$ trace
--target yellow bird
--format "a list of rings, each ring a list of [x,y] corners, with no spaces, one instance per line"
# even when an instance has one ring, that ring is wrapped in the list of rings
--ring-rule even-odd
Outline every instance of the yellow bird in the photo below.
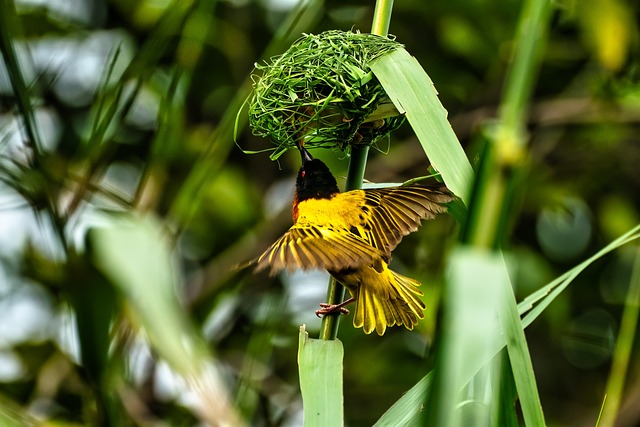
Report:
[[[399,274],[389,268],[391,253],[405,235],[417,230],[422,220],[431,219],[447,210],[446,204],[455,198],[443,185],[410,185],[395,187],[340,192],[335,179],[326,165],[320,159],[314,159],[304,147],[300,147],[302,164],[297,176],[295,193],[292,206],[293,226],[254,261],[258,271],[267,269],[272,276],[282,270],[296,270],[325,269],[350,292],[351,298],[340,304],[320,304],[322,308],[315,313],[319,315],[338,312],[349,313],[343,306],[355,301],[354,326],[361,327],[368,334],[375,330],[381,336],[389,326],[402,325],[411,330],[424,315],[425,305],[419,297],[424,294],[418,289],[420,282]]]

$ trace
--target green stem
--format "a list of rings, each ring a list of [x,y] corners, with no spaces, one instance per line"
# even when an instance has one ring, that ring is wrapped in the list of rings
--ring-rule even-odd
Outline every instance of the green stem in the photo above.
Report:
[[[508,139],[509,143],[523,145],[527,142],[523,134],[529,100],[533,91],[541,58],[544,50],[549,19],[553,4],[548,0],[526,1],[519,23],[516,36],[516,44],[517,48],[514,52],[510,68],[507,74],[502,101],[498,112],[501,129],[517,137]]]
[[[495,127],[488,129],[487,140],[489,157],[483,161],[483,167],[477,179],[476,190],[480,190],[476,196],[470,214],[471,223],[467,225],[467,232],[465,242],[475,246],[494,249],[499,247],[507,230],[504,226],[504,221],[513,215],[513,203],[515,186],[511,185],[525,168],[526,148],[527,139],[525,131],[527,107],[533,91],[552,8],[552,3],[548,0],[529,0],[524,4],[514,44],[516,48],[506,79],[502,102],[499,108],[499,117]],[[501,220],[502,224],[495,223]]]
[[[601,427],[612,427],[615,423],[621,403],[626,378],[640,311],[640,246],[636,250],[636,258],[634,267],[622,317],[619,332],[614,351],[611,372],[607,383],[605,396],[606,397],[600,421],[598,424]]]
[[[351,156],[346,180],[345,189],[347,191],[361,189],[366,167],[367,158],[370,146],[368,145],[353,145],[351,151]]]
[[[31,149],[32,153],[29,159],[29,165],[33,171],[41,175],[42,188],[36,188],[37,194],[31,194],[36,197],[42,196],[46,204],[46,210],[54,226],[54,230],[62,248],[66,251],[66,238],[64,232],[64,221],[59,212],[56,199],[57,190],[55,180],[51,179],[49,171],[47,167],[44,153],[29,89],[25,80],[13,40],[21,30],[14,2],[7,0],[0,0],[0,51],[5,62],[7,71],[17,106],[23,118],[26,135],[25,146]],[[11,185],[15,188],[20,188],[20,186]]]
[[[378,0],[375,7],[371,33],[382,36],[386,36],[388,33],[393,5],[393,0]]]
[[[370,145],[366,144],[351,146],[351,156],[346,180],[345,191],[355,190],[361,188],[366,167],[367,157]],[[393,5],[393,0],[378,0],[376,3],[371,33],[382,36],[387,36]],[[337,338],[340,315],[336,313],[324,316],[322,322],[319,337],[323,340],[332,340]],[[330,304],[340,304],[344,299],[346,291],[345,288],[332,278],[329,282],[326,301]]]
[[[515,51],[507,76],[496,126],[488,129],[485,151],[469,208],[468,222],[462,237],[463,242],[480,250],[489,251],[498,251],[508,233],[508,226],[515,213],[514,205],[519,191],[518,182],[526,172],[526,146],[527,142],[526,127],[527,108],[534,88],[552,8],[551,0],[528,0],[523,6],[515,41]],[[511,338],[507,342],[507,350],[512,368],[512,373],[520,401],[525,425],[544,425],[544,419],[532,365],[523,330],[520,324],[514,326],[512,318],[518,319],[513,294],[509,288],[507,301],[501,309],[500,317],[505,335]]]
[[[351,156],[346,180],[345,191],[355,190],[361,188],[366,166],[369,145],[353,145],[351,151]],[[320,339],[327,340],[331,340],[337,337],[340,315],[337,313],[324,316],[321,324]],[[329,283],[326,301],[330,304],[339,304],[344,300],[345,294],[345,288],[332,278]]]
[[[337,338],[338,327],[339,325],[340,313],[325,315],[322,319],[321,328],[319,338],[323,340],[333,340]],[[344,300],[345,293],[346,289],[332,277],[329,282],[326,301],[327,300],[329,304],[338,304]]]

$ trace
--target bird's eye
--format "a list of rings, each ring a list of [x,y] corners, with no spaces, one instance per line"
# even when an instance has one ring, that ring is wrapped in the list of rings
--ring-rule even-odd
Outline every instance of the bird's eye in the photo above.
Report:
[[[306,171],[303,170],[301,173],[301,176],[304,178],[306,174]]]

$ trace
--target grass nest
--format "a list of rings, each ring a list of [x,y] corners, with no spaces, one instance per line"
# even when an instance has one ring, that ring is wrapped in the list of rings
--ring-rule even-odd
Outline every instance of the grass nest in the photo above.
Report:
[[[372,144],[399,127],[404,122],[404,116],[400,116],[369,67],[371,61],[403,45],[392,39],[375,35],[331,30],[317,35],[306,34],[293,43],[287,51],[264,65],[256,64],[256,70],[261,71],[261,76],[253,75],[253,93],[249,105],[249,124],[254,135],[269,138],[276,146],[270,158],[276,159],[288,149],[300,144],[310,147],[338,148],[345,151],[353,144]]]

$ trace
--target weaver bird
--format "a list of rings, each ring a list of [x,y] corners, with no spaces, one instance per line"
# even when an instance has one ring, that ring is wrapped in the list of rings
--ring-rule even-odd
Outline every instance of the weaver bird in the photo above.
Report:
[[[404,236],[416,230],[423,219],[431,219],[448,208],[444,205],[455,198],[443,185],[414,185],[340,192],[335,179],[327,166],[320,159],[314,159],[304,147],[300,147],[302,164],[297,176],[295,193],[292,206],[293,226],[254,261],[257,271],[267,269],[272,276],[282,270],[296,270],[325,269],[350,292],[351,298],[340,304],[320,304],[322,308],[315,314],[349,313],[343,306],[355,301],[354,327],[361,327],[368,334],[375,330],[381,336],[389,326],[402,325],[411,330],[424,315],[425,305],[419,297],[424,294],[418,289],[419,282],[389,269],[391,253]]]

